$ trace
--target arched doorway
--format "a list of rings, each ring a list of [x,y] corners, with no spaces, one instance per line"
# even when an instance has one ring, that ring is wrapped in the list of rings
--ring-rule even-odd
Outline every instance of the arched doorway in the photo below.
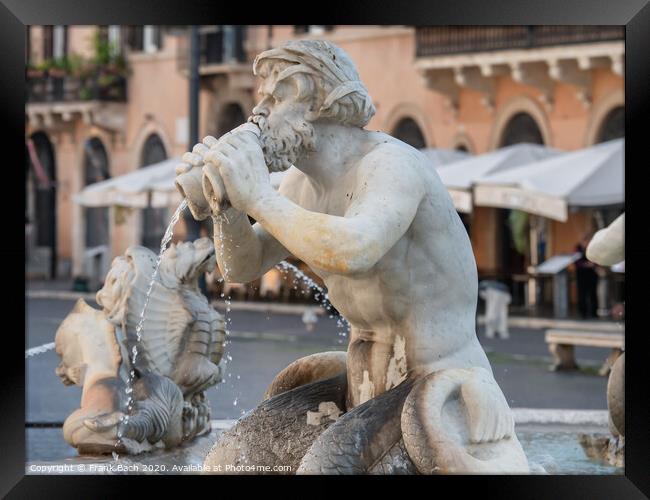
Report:
[[[530,217],[526,212],[507,209],[498,209],[499,251],[499,273],[502,279],[510,284],[514,297],[524,298],[524,282],[512,279],[517,275],[525,275],[530,261]],[[532,116],[527,113],[521,112],[512,116],[504,128],[501,138],[500,147],[505,147],[521,143],[544,144],[543,136],[540,127]],[[546,234],[541,226],[537,233],[537,247],[538,263],[545,259]],[[516,285],[519,289],[513,290]]]
[[[84,145],[84,185],[87,186],[110,178],[108,156],[105,148],[102,142],[99,138],[94,137],[87,140]],[[109,244],[109,207],[87,207],[84,209],[85,229],[85,248],[89,249],[100,246]]]
[[[166,207],[156,208],[146,207],[142,213],[142,235],[141,244],[146,247],[153,250],[157,253],[159,250],[162,238],[165,232],[169,215]],[[155,133],[148,136],[143,147],[140,162],[140,168],[145,167],[163,161],[168,157],[163,143],[159,136]]]
[[[56,235],[57,231],[56,208],[56,169],[54,149],[49,139],[45,133],[37,132],[28,139],[26,149],[26,233],[28,240],[28,271],[43,275],[47,278],[55,278],[57,265],[57,246]]]
[[[396,125],[391,135],[396,138],[417,149],[421,149],[426,147],[426,142],[424,136],[421,131],[420,128],[414,120],[410,118],[403,118]]]
[[[230,103],[225,105],[219,116],[217,124],[217,134],[220,136],[230,131],[245,122],[247,118],[241,106],[236,103]]]
[[[599,143],[624,137],[625,133],[624,106],[620,106],[613,109],[608,113],[600,126],[597,136],[596,142]]]

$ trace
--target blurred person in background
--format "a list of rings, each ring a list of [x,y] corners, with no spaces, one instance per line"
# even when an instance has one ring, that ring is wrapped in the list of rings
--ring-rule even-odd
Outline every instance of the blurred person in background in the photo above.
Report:
[[[591,239],[591,233],[586,233],[578,243],[575,248],[575,252],[580,253],[580,259],[575,262],[579,312],[582,318],[585,319],[597,317],[597,309],[598,305],[597,296],[597,291],[598,275],[596,269],[597,265],[588,260],[586,256],[586,249]]]

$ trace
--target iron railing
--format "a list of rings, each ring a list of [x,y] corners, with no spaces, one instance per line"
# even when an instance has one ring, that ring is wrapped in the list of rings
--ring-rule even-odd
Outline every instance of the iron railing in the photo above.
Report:
[[[523,49],[559,45],[619,40],[624,40],[624,26],[564,26],[446,26],[416,27],[416,57],[420,57],[512,49]]]
[[[28,75],[26,80],[27,90],[27,102],[34,103],[59,102],[69,102],[95,100],[121,102],[125,102],[127,98],[127,78],[122,75],[115,75],[97,74],[90,76],[82,77],[66,75],[62,76],[54,76],[45,74],[37,76]]]

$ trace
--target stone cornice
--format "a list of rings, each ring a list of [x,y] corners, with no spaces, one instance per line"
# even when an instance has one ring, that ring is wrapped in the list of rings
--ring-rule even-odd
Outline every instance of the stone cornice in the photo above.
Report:
[[[483,101],[488,109],[493,109],[496,78],[503,75],[509,75],[517,82],[535,87],[541,94],[540,99],[549,106],[553,105],[554,86],[559,82],[570,84],[576,87],[576,97],[588,108],[591,103],[592,70],[602,68],[608,69],[620,76],[624,76],[624,41],[614,41],[524,49],[478,52],[445,56],[417,57],[415,65],[429,88],[444,95],[452,108],[457,109],[459,88],[467,88],[479,91],[484,95]]]

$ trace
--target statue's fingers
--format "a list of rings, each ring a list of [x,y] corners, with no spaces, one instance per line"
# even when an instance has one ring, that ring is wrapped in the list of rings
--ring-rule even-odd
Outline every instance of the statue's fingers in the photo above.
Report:
[[[203,163],[203,158],[199,155],[191,152],[187,152],[183,154],[181,158],[184,162],[194,166],[201,166]]]
[[[207,146],[202,143],[197,143],[192,150],[192,153],[197,154],[200,156],[202,156],[209,151],[209,150],[208,146]]]
[[[228,157],[219,149],[212,149],[205,155],[204,160],[206,163],[210,163],[217,166],[221,165],[224,162],[228,162]]]
[[[203,144],[209,148],[210,148],[218,142],[218,141],[215,137],[208,135],[202,140]]]
[[[175,167],[175,174],[178,176],[188,172],[194,167],[188,163],[181,163]]]

